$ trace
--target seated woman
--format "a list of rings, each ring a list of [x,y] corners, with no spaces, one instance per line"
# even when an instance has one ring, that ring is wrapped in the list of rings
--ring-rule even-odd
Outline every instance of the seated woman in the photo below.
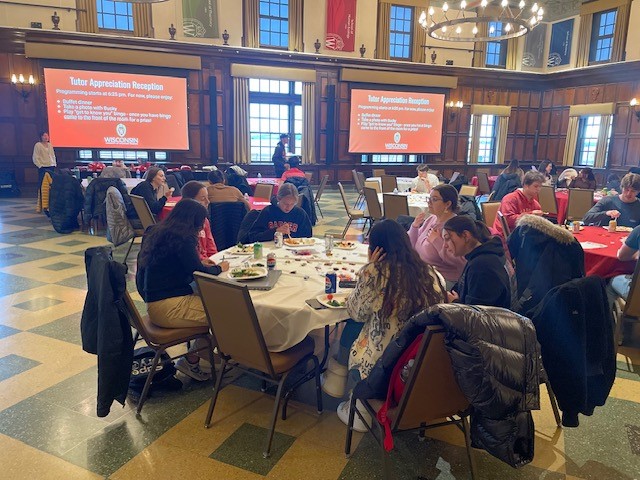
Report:
[[[137,195],[143,197],[147,203],[152,213],[155,215],[159,214],[166,203],[167,199],[171,197],[173,193],[173,189],[168,189],[160,199],[157,198],[157,190],[165,185],[166,179],[164,171],[157,167],[151,167],[147,170],[146,179],[141,182],[130,191],[131,195]]]
[[[464,258],[455,257],[446,249],[442,234],[442,226],[450,219],[456,216],[458,205],[458,192],[453,186],[446,184],[441,184],[432,189],[428,200],[430,216],[423,212],[417,215],[408,232],[410,243],[424,262],[434,267],[445,278],[448,288],[452,287],[462,273],[465,263]]]
[[[284,235],[296,238],[312,237],[312,228],[310,220],[306,212],[301,208],[297,206],[298,200],[298,192],[295,186],[289,183],[284,183],[279,189],[276,197],[278,203],[270,205],[263,209],[253,225],[249,233],[249,238],[250,242],[262,241],[272,241],[276,232],[280,232]]]
[[[596,190],[596,180],[594,175],[592,169],[587,167],[581,170],[578,175],[568,186],[568,188],[574,188],[587,189]]]
[[[219,252],[212,236],[210,222],[207,215],[202,229],[199,233],[199,237],[197,247],[198,254],[202,262],[206,265],[216,265],[208,258]],[[191,199],[196,201],[208,209],[209,201],[206,187],[201,183],[197,181],[189,181],[181,188],[182,200]]]
[[[448,300],[470,305],[480,305],[501,307],[509,309],[511,305],[511,286],[510,279],[513,273],[506,259],[503,243],[498,236],[492,236],[485,224],[479,221],[475,221],[468,216],[456,216],[447,221],[443,227],[443,238],[448,249],[457,257],[463,257],[468,261],[456,285],[452,291],[447,293]]]
[[[515,159],[510,162],[510,163],[497,178],[492,190],[493,194],[492,201],[501,201],[503,197],[521,187],[524,176],[524,172],[519,166],[519,161]]]
[[[349,373],[348,387],[353,388],[358,381],[367,377],[374,365],[396,333],[400,331],[410,317],[428,307],[445,301],[445,291],[441,279],[432,267],[423,262],[412,247],[404,230],[398,223],[392,220],[383,220],[373,226],[370,233],[368,256],[369,262],[360,270],[355,290],[348,296],[346,304],[347,310],[353,321],[361,323],[362,327],[357,339],[352,344],[348,362]],[[337,412],[340,419],[347,424],[349,412],[349,401],[344,401],[338,407]],[[356,428],[362,430],[361,422],[356,422]]]
[[[240,190],[235,187],[226,185],[226,178],[224,174],[221,170],[214,170],[208,173],[207,178],[211,185],[206,187],[209,202],[213,203],[224,202],[244,202],[248,210],[250,210],[250,206],[248,201],[244,197]]]
[[[603,226],[608,225],[610,220],[617,219],[617,225],[634,228],[640,224],[640,200],[636,197],[640,192],[640,175],[629,173],[623,177],[620,187],[622,191],[619,195],[609,196],[605,196],[584,215],[583,221],[586,226],[591,224]]]
[[[136,284],[139,293],[147,305],[148,314],[152,323],[163,328],[197,327],[208,324],[200,297],[195,295],[190,284],[194,281],[193,272],[198,271],[216,275],[229,269],[228,262],[222,262],[218,265],[204,265],[199,258],[197,250],[198,238],[208,214],[207,209],[194,200],[188,199],[179,202],[164,221],[148,228],[144,235],[137,262]],[[199,369],[199,358],[194,352],[176,361],[176,369],[198,381],[203,381],[211,377]],[[196,350],[201,347],[193,345],[191,350]]]
[[[285,181],[289,178],[294,177],[300,177],[304,178],[305,174],[302,170],[298,168],[300,164],[300,157],[294,156],[289,158],[287,162],[290,168],[285,170],[281,177],[281,181]]]
[[[542,185],[553,186],[553,177],[556,173],[556,168],[552,161],[546,159],[541,162],[537,170],[544,175],[545,181]]]

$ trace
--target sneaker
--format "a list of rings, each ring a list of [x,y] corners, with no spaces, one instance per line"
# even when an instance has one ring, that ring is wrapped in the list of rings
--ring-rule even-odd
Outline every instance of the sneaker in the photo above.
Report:
[[[347,426],[349,421],[350,399],[339,404],[337,408],[337,414],[340,420]],[[362,433],[366,433],[368,430],[366,425],[360,418],[357,414],[354,417],[353,429],[358,432]],[[359,400],[355,403],[358,410],[368,422],[371,422],[371,417],[362,405]]]
[[[181,357],[176,361],[175,365],[176,369],[185,375],[195,380],[200,382],[209,380],[211,377],[211,375],[205,372],[200,369],[199,363],[191,364],[185,357]]]

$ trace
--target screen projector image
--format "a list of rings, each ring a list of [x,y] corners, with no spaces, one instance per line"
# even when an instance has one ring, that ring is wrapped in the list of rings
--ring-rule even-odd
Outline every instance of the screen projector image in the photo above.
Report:
[[[366,90],[351,90],[351,99],[349,153],[409,154],[440,153],[441,143],[444,103],[444,94]]]
[[[188,136],[186,79],[163,76],[44,68],[49,131],[52,144],[56,147],[119,149],[185,150],[189,148]]]

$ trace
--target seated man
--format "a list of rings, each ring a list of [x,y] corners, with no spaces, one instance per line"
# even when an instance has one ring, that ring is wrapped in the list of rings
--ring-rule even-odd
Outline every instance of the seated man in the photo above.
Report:
[[[616,219],[619,226],[634,227],[634,228],[640,224],[640,200],[636,197],[640,191],[640,175],[632,173],[628,173],[622,179],[620,185],[622,193],[616,196],[605,196],[585,214],[583,221],[586,226],[591,224],[603,226],[608,225],[610,220]]]
[[[425,164],[422,164],[417,167],[417,176],[413,179],[411,187],[411,191],[415,193],[429,193],[433,187],[437,186],[439,183],[438,177],[436,175],[429,173],[429,166]]]
[[[288,163],[290,168],[285,170],[281,177],[281,180],[284,181],[291,177],[305,177],[305,173],[298,168],[300,164],[300,157],[296,156],[289,158]]]
[[[627,261],[638,260],[640,247],[640,226],[634,228],[618,251],[617,254],[617,258],[621,261]],[[629,292],[632,278],[631,274],[627,275],[619,275],[614,277],[611,281],[610,288],[617,294],[626,300]]]
[[[248,210],[250,210],[250,205],[238,188],[226,185],[226,179],[224,173],[220,170],[216,169],[208,173],[207,178],[210,183],[206,188],[209,202],[213,203],[226,202],[244,202]]]
[[[505,218],[510,229],[513,230],[516,226],[517,220],[524,214],[543,215],[540,204],[537,200],[538,195],[545,178],[542,173],[535,171],[530,171],[525,174],[524,178],[523,187],[518,189],[506,195],[502,200],[499,210]],[[493,228],[500,236],[506,237],[499,216],[496,216],[494,223]]]

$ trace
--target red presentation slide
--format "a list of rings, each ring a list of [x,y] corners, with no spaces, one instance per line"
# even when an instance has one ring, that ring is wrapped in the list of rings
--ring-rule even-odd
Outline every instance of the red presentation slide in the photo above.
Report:
[[[444,94],[364,90],[351,90],[351,99],[349,153],[409,154],[440,153],[441,141],[444,105]]]
[[[56,147],[120,149],[178,150],[188,150],[187,96],[186,79],[162,76],[44,68],[49,130],[52,144]]]

